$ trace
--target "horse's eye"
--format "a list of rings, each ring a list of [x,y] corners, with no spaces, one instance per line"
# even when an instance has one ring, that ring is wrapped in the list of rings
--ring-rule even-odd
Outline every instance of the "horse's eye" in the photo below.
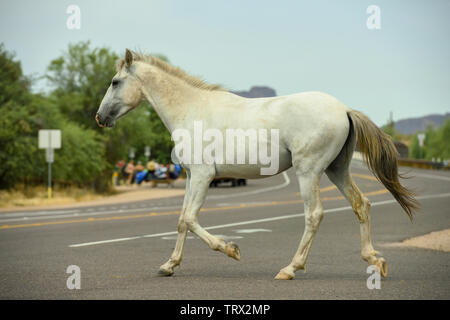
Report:
[[[113,80],[112,82],[112,86],[115,87],[119,84],[119,80]]]

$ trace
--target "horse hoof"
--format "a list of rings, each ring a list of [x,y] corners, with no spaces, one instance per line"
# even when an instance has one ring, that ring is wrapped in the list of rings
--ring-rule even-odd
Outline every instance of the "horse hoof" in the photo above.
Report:
[[[281,271],[276,275],[275,280],[292,280],[294,277],[294,275],[290,275],[290,274],[283,272],[285,271]]]
[[[377,264],[376,264],[382,277],[387,277],[388,272],[387,263],[385,259],[383,258],[379,258]]]
[[[172,276],[174,273],[173,269],[169,269],[163,268],[161,267],[158,272],[158,275],[163,276]]]
[[[240,261],[240,250],[238,246],[238,245],[233,242],[231,242],[226,245],[226,254],[230,257],[234,258],[236,260]]]

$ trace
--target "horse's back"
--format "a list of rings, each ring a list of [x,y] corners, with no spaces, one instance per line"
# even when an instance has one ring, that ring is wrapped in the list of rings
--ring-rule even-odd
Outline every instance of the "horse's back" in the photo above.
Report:
[[[282,117],[283,129],[280,133],[280,138],[292,154],[292,158],[293,162],[298,162],[297,167],[305,171],[313,170],[313,167],[320,171],[328,166],[330,162],[334,160],[344,145],[349,133],[350,124],[348,118],[347,113],[350,109],[333,96],[320,92],[305,92],[289,96],[280,108],[283,115]]]
[[[349,121],[347,115],[348,108],[337,99],[327,94],[319,92],[305,92],[285,96],[250,99],[237,97],[237,104],[233,104],[229,113],[230,117],[220,117],[220,123],[228,123],[227,127],[250,129],[266,129],[270,130],[274,129],[279,131],[279,166],[278,174],[291,166],[292,161],[305,161],[304,168],[308,167],[308,163],[323,163],[325,167],[335,158],[342,148],[347,138],[349,130]],[[237,174],[244,172],[249,174],[248,178],[256,176],[260,166],[238,167],[224,165],[216,167],[220,173]]]

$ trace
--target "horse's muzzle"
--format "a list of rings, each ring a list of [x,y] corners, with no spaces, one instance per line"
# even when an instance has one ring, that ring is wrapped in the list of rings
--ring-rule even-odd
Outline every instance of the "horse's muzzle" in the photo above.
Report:
[[[113,127],[114,123],[114,120],[110,117],[106,117],[105,119],[101,119],[101,118],[98,112],[95,117],[95,119],[97,123],[100,127]]]
[[[99,116],[98,112],[95,117],[95,119],[97,123],[100,127],[104,127],[104,125],[100,123]]]

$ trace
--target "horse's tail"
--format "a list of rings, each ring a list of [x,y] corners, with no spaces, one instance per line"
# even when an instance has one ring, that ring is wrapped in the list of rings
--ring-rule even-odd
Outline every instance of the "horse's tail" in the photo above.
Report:
[[[413,217],[413,212],[420,207],[419,203],[415,198],[415,194],[400,184],[398,170],[397,159],[398,153],[390,137],[382,131],[366,116],[360,112],[352,110],[347,112],[349,118],[356,134],[358,144],[360,151],[363,155],[365,161],[372,172],[378,179],[395,198],[407,214],[412,221]]]

